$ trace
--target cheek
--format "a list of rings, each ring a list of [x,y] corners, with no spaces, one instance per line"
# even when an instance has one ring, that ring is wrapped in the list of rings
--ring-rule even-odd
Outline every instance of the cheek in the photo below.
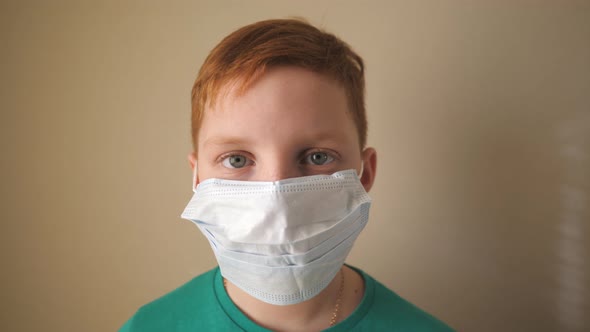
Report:
[[[202,181],[209,178],[214,177],[214,165],[212,162],[212,157],[205,153],[199,152],[197,156],[196,162],[197,168],[197,177],[199,181]]]

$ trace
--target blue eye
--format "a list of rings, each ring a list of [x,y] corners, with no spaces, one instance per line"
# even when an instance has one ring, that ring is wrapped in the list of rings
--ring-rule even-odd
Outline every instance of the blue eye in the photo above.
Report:
[[[223,159],[222,163],[224,167],[231,168],[242,168],[248,164],[248,158],[242,155],[241,155],[235,154],[237,155],[232,155],[227,157]]]
[[[316,165],[324,165],[333,161],[335,159],[328,154],[324,152],[314,152],[305,157],[307,162],[308,163]]]

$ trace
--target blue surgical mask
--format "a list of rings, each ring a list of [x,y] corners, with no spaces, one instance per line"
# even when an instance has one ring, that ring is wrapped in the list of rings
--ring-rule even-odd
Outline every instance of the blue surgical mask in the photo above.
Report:
[[[219,264],[222,276],[255,298],[271,304],[284,305],[300,303],[317,295],[330,283],[342,266],[357,237],[367,223],[371,200],[360,182],[355,170],[347,170],[328,175],[317,175],[288,179],[272,182],[208,179],[202,182],[195,188],[193,197],[182,214],[183,218],[193,221],[209,241]]]

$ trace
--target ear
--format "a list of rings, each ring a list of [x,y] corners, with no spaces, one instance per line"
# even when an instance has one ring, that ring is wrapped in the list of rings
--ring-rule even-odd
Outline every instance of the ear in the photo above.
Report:
[[[369,147],[364,150],[361,154],[361,158],[363,163],[363,172],[360,180],[362,184],[365,189],[365,191],[369,192],[373,185],[375,179],[376,173],[377,157],[375,149]]]
[[[197,158],[196,157],[196,153],[194,152],[192,152],[188,154],[187,158],[189,162],[192,171],[193,169],[194,171],[194,166],[195,168]]]
[[[194,174],[196,166],[197,166],[197,160],[196,153],[194,152],[192,152],[188,154],[187,158],[189,162],[191,170],[192,170],[193,174]],[[196,183],[192,183],[196,186],[199,182],[198,177],[198,175],[192,180]]]

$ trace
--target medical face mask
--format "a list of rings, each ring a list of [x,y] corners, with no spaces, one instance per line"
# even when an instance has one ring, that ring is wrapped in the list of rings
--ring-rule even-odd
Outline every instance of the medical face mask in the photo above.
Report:
[[[312,298],[322,291],[338,273],[357,237],[367,223],[371,200],[360,182],[355,170],[347,170],[328,175],[316,175],[270,182],[208,179],[200,183],[194,190],[194,195],[181,216],[194,222],[209,241],[218,262],[222,276],[253,297],[268,303],[278,305],[296,304]]]

